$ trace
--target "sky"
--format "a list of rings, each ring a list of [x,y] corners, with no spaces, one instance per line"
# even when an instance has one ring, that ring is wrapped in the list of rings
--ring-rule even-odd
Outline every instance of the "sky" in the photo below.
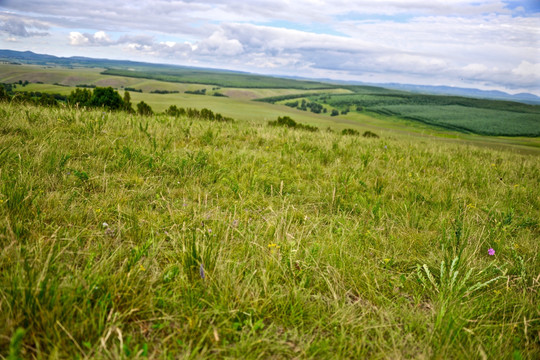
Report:
[[[0,48],[64,56],[81,56],[237,70],[264,74],[381,83],[397,83],[427,85],[441,85],[505,91],[510,93],[529,92],[540,96],[540,0],[364,0],[242,0],[198,0],[0,0]]]

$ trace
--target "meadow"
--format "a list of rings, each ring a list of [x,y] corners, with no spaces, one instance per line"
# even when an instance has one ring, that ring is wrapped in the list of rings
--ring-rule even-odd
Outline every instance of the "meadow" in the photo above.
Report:
[[[330,358],[537,359],[540,355],[540,243],[540,159],[537,154],[520,154],[511,147],[497,150],[398,131],[377,131],[381,138],[346,135],[323,128],[315,132],[268,126],[265,120],[241,120],[223,123],[162,115],[146,117],[127,113],[65,107],[49,108],[13,103],[0,103],[0,353],[1,358],[80,358],[85,359],[144,358]],[[356,122],[357,129],[375,129]],[[291,114],[308,113],[291,108]]]

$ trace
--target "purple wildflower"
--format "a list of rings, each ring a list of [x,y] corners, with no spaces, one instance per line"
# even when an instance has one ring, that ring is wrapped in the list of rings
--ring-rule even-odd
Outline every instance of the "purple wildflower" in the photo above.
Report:
[[[203,264],[201,262],[199,270],[200,275],[203,280],[205,279],[205,272]]]
[[[495,255],[495,250],[493,248],[489,248],[491,249],[488,249],[488,255],[493,256]]]

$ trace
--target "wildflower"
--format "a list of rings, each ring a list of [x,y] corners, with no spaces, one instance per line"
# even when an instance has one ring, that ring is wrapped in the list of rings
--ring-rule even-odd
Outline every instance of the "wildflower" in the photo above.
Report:
[[[391,259],[389,258],[385,258],[384,261],[387,265],[389,263]]]
[[[491,249],[488,249],[488,255],[493,256],[495,255],[495,250],[493,248],[489,248]]]
[[[104,221],[102,225],[104,229],[105,228],[108,228],[109,226],[109,224],[105,222]]]
[[[205,278],[205,272],[203,264],[201,262],[199,270],[200,277],[204,280]]]
[[[141,264],[139,264],[139,267],[141,271],[145,271],[145,269],[143,265]]]

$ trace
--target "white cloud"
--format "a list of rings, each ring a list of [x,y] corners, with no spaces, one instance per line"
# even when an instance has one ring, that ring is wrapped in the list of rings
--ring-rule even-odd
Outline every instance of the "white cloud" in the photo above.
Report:
[[[76,46],[80,46],[85,45],[89,43],[89,39],[85,36],[79,32],[70,32],[69,36],[70,44],[71,45]]]
[[[70,45],[75,46],[83,46],[87,45],[100,46],[107,46],[116,44],[117,42],[113,41],[106,32],[102,31],[97,31],[94,35],[90,34],[85,33],[85,34],[78,32],[70,32],[69,37],[69,41]]]
[[[540,63],[534,63],[534,64],[527,61],[522,61],[518,67],[512,70],[512,73],[519,76],[528,77],[533,77],[537,79],[540,79]]]
[[[203,55],[228,56],[236,56],[242,54],[244,50],[242,45],[238,39],[228,38],[223,30],[215,31],[210,37],[199,42],[196,47],[196,52]]]

